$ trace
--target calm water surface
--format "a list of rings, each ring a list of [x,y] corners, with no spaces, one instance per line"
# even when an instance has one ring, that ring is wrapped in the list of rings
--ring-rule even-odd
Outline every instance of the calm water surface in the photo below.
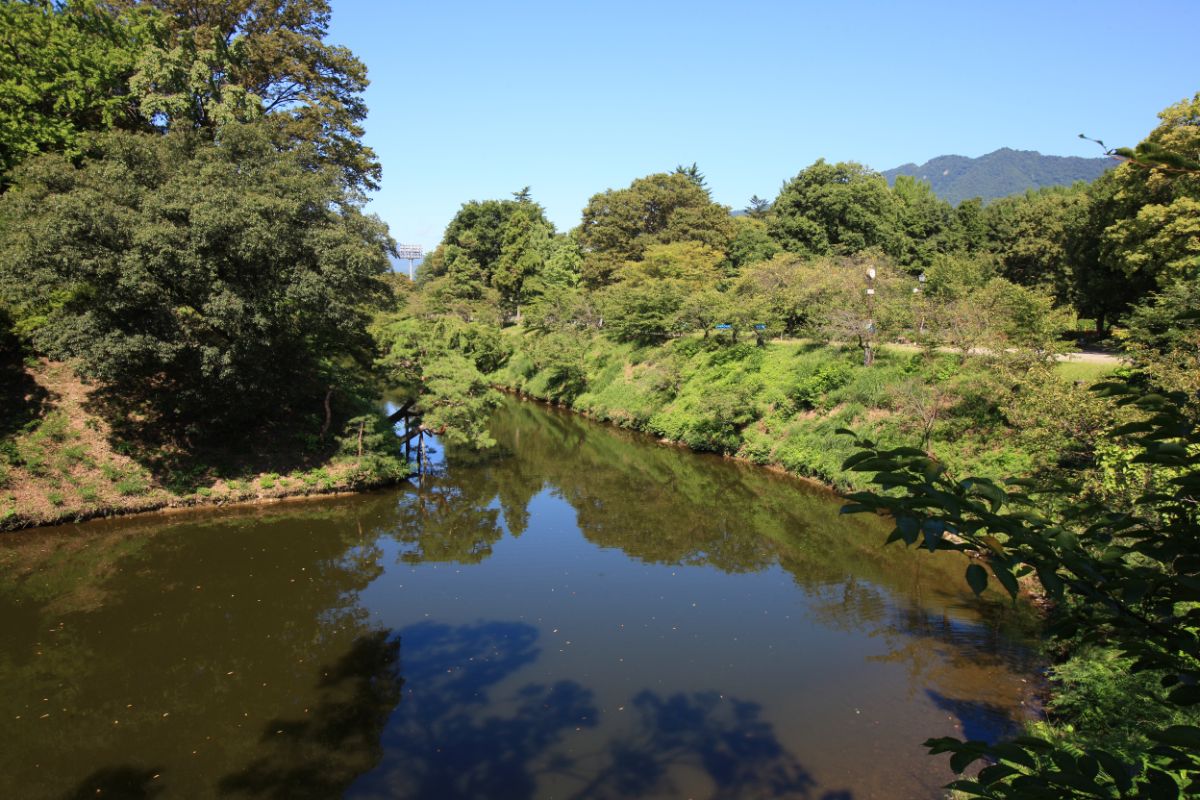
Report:
[[[0,797],[517,798],[935,798],[948,776],[943,761],[925,756],[919,742],[930,736],[995,737],[1025,716],[1036,663],[1020,643],[1021,614],[1002,603],[977,603],[963,588],[961,562],[880,546],[887,529],[875,519],[841,517],[829,496],[764,471],[668,448],[535,405],[509,402],[494,418],[498,450],[483,457],[451,453],[438,474],[385,493],[252,509],[104,522],[0,538]]]

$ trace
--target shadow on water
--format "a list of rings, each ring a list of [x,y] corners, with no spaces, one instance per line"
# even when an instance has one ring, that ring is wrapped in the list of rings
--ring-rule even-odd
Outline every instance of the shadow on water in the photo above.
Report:
[[[399,701],[403,682],[399,672],[400,642],[386,630],[356,639],[349,652],[337,663],[322,670],[317,689],[319,699],[302,719],[278,719],[268,723],[261,739],[270,752],[240,772],[221,779],[219,787],[223,795],[277,798],[328,798],[340,796],[356,777],[378,763],[383,755],[379,737],[390,714]]]
[[[1012,717],[1010,710],[995,704],[946,696],[935,690],[929,688],[925,694],[938,708],[951,714],[957,719],[964,739],[993,743],[1003,738],[1019,732],[1019,725]]]
[[[524,623],[492,621],[456,626],[425,622],[400,631],[404,652],[405,693],[402,701],[383,733],[384,763],[350,787],[349,796],[384,796],[400,798],[488,798],[520,800],[537,796],[547,782],[563,789],[554,795],[571,798],[662,797],[683,791],[676,783],[682,772],[708,786],[712,797],[850,798],[848,793],[818,793],[814,779],[780,743],[771,725],[763,720],[761,706],[713,691],[665,695],[646,689],[629,701],[631,729],[602,743],[575,746],[572,738],[597,727],[601,714],[592,691],[574,680],[516,685],[509,678],[539,657],[538,630]]]

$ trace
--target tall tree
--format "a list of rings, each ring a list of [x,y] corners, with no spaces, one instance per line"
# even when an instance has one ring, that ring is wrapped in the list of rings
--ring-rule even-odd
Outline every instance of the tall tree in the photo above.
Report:
[[[212,130],[229,120],[246,121],[258,115],[266,115],[286,142],[313,144],[321,161],[338,164],[351,187],[377,188],[381,168],[372,150],[361,143],[366,107],[361,96],[368,83],[365,66],[346,48],[325,42],[331,14],[328,0],[111,0],[116,9],[154,8],[160,12],[130,81],[131,92],[139,98],[143,116],[166,130],[186,126]]]
[[[127,83],[141,52],[137,36],[146,30],[148,15],[128,15],[120,20],[98,1],[83,0],[57,5],[45,0],[17,0],[0,4],[0,144],[0,185],[7,181],[4,177],[21,159],[43,152],[62,152],[78,156],[81,132],[113,128],[138,129],[145,125],[136,99],[128,93]]]
[[[539,207],[528,201],[527,194],[525,200],[518,200],[520,207],[510,216],[503,229],[501,250],[492,274],[492,284],[499,292],[504,314],[519,319],[521,306],[528,300],[532,285],[529,280],[544,268],[550,248],[550,242],[553,230],[543,216]]]
[[[1160,154],[1153,160],[1129,160],[1094,183],[1090,193],[1091,205],[1076,249],[1075,276],[1083,307],[1093,310],[1101,327],[1105,319],[1120,314],[1150,292],[1200,273],[1200,173],[1179,168],[1171,153],[1187,159],[1200,151],[1200,94],[1166,108],[1160,115],[1161,122],[1139,146],[1140,151]]]
[[[935,195],[929,182],[902,175],[896,177],[891,191],[896,204],[897,228],[891,254],[899,265],[913,270],[928,266],[936,255],[950,251],[955,247],[958,220],[953,208]]]
[[[679,165],[675,168],[674,173],[686,177],[694,184],[707,192],[708,190],[704,174],[700,171],[696,162],[694,162],[689,166]]]
[[[766,216],[771,207],[771,202],[756,195],[752,195],[748,202],[748,204],[744,209],[745,213],[752,218],[760,219]]]
[[[367,306],[386,297],[387,250],[393,246],[381,221],[362,213],[336,165],[313,170],[313,154],[279,150],[272,134],[259,125],[227,125],[214,143],[191,131],[166,135],[110,133],[95,139],[78,168],[62,155],[46,155],[28,161],[17,170],[16,185],[0,201],[0,215],[10,222],[0,233],[0,287],[13,301],[18,327],[52,358],[70,359],[82,376],[98,382],[110,398],[139,408],[166,427],[198,438],[303,409],[318,413],[333,374],[371,364],[372,344],[366,333]]]
[[[541,239],[552,234],[553,230],[540,205],[531,201],[526,188],[514,194],[517,199],[474,201],[464,203],[449,224],[438,247],[422,264],[419,281],[427,281],[449,274],[460,259],[469,259],[478,271],[478,281],[485,286],[495,285],[508,293],[505,302],[514,303],[524,277],[531,268],[531,261],[539,251]],[[496,285],[496,276],[498,268],[502,273]],[[518,260],[522,266],[514,272]]]
[[[884,177],[862,165],[852,162],[830,164],[821,159],[784,184],[773,205],[770,226],[771,234],[786,251],[811,255],[851,255],[875,246],[891,254],[896,250],[899,209]]]
[[[995,255],[1001,275],[1012,282],[1025,286],[1040,286],[1052,291],[1060,303],[1069,302],[1073,296],[1071,269],[1072,232],[1085,223],[1083,216],[1088,210],[1086,184],[1070,187],[1052,187],[1000,199],[990,204],[982,213],[988,229],[987,249]]]
[[[734,234],[728,208],[712,203],[707,192],[686,175],[659,173],[635,180],[628,188],[603,192],[592,197],[584,210],[577,236],[584,255],[583,278],[592,287],[602,286],[615,280],[623,263],[639,260],[649,245],[686,241],[699,242],[724,253]]]

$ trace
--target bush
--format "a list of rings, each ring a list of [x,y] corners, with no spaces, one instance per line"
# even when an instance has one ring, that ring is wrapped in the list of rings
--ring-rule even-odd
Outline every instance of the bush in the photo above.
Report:
[[[851,370],[847,365],[838,363],[820,365],[815,371],[801,377],[791,392],[791,399],[797,409],[815,409],[828,393],[847,384],[851,379]]]

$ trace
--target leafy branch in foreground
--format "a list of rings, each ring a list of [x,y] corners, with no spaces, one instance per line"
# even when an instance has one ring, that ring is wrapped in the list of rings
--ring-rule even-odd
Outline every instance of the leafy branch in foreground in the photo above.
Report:
[[[930,550],[956,550],[973,557],[964,577],[974,592],[982,593],[992,575],[1015,601],[1022,579],[1036,579],[1055,603],[1048,632],[1052,638],[1112,648],[1132,661],[1132,670],[1158,676],[1162,691],[1150,701],[1185,710],[1200,706],[1200,432],[1186,412],[1187,397],[1181,393],[1148,394],[1131,380],[1102,384],[1094,388],[1120,405],[1142,411],[1140,420],[1115,428],[1110,435],[1125,438],[1140,451],[1135,461],[1148,469],[1147,489],[1129,510],[1080,503],[1052,516],[1039,511],[1038,496],[1057,494],[1064,500],[1069,487],[1041,487],[1016,479],[1003,485],[981,478],[952,479],[940,463],[914,448],[880,449],[870,440],[856,439],[860,451],[845,461],[844,469],[872,474],[877,491],[852,493],[843,513],[886,512],[896,521],[890,539]],[[1123,758],[1102,747],[1084,747],[1028,735],[996,744],[939,737],[925,742],[931,753],[949,753],[951,769],[960,774],[978,760],[987,763],[974,777],[958,779],[948,787],[977,798],[1175,798],[1200,793],[1200,726],[1169,725],[1145,732],[1150,745]]]

